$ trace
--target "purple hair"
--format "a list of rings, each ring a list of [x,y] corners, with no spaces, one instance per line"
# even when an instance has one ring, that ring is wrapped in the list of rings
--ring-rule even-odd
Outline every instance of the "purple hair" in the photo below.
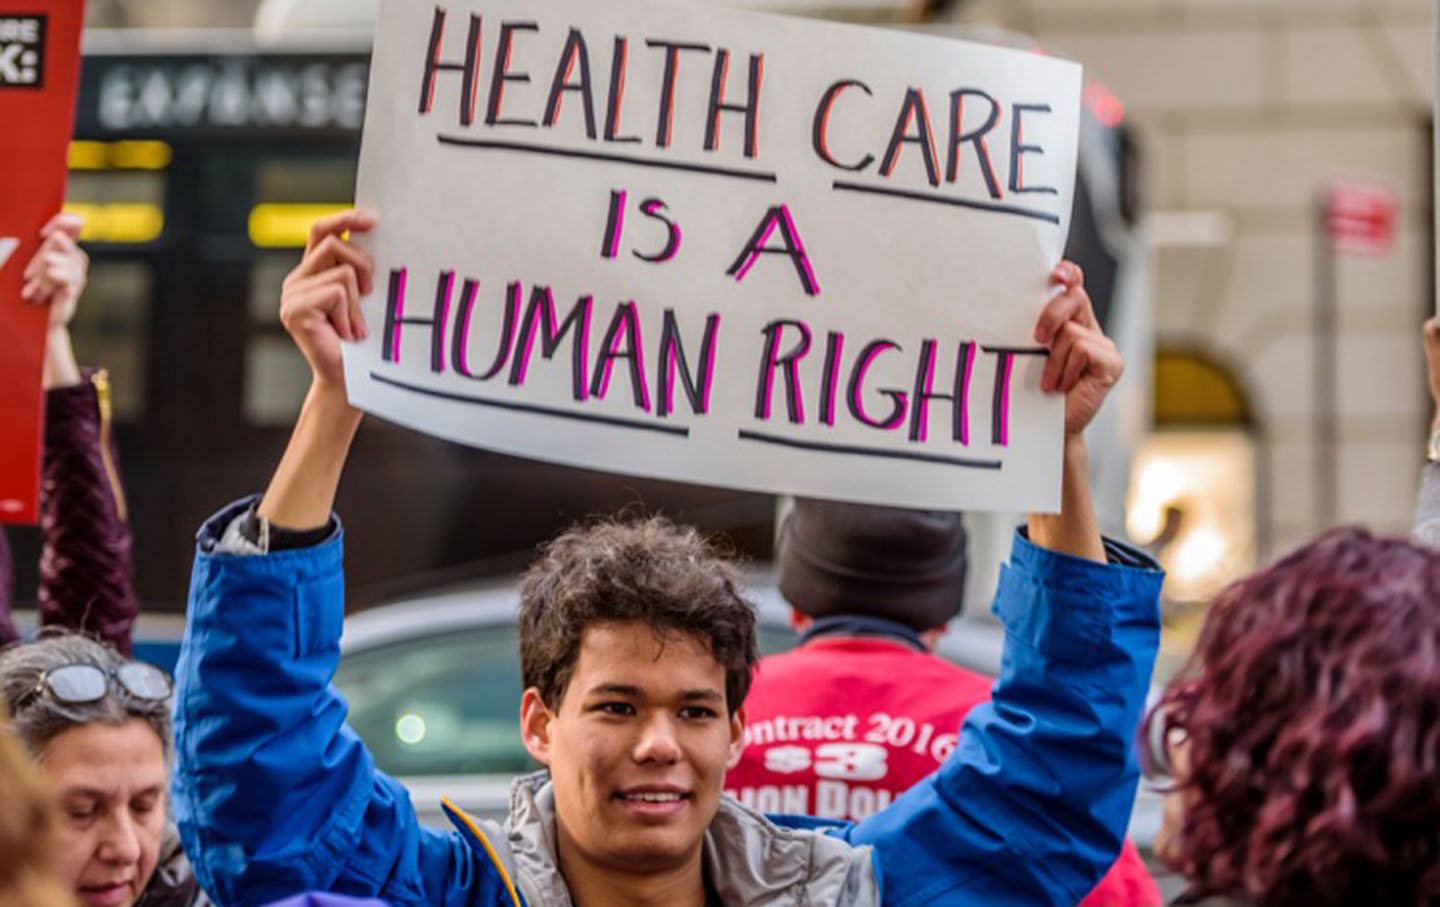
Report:
[[[1228,587],[1215,601],[1188,666],[1146,719],[1185,739],[1189,766],[1176,783],[1186,808],[1170,859],[1197,895],[1249,896],[1270,907],[1371,904],[1400,907],[1440,905],[1440,553],[1352,528],[1331,531],[1273,565]]]

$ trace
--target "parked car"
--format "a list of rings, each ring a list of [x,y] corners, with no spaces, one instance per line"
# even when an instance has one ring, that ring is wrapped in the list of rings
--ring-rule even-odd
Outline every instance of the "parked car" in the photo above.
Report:
[[[442,796],[471,813],[499,818],[506,812],[510,778],[538,767],[526,753],[519,734],[520,675],[515,617],[519,599],[515,581],[489,583],[362,612],[347,619],[341,645],[342,659],[334,681],[350,706],[350,724],[369,746],[380,768],[403,780],[425,824],[446,824],[439,808]],[[775,595],[759,596],[761,652],[780,652],[794,645],[795,635],[788,625],[788,611]]]

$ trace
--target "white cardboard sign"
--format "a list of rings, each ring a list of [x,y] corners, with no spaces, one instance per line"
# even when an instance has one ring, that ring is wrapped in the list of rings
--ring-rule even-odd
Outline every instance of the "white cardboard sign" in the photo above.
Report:
[[[1081,73],[1076,63],[959,41],[706,7],[626,0],[381,0],[356,200],[380,214],[380,226],[362,241],[376,258],[376,290],[362,302],[371,337],[345,349],[347,380],[353,403],[396,422],[467,444],[581,467],[757,490],[932,508],[1054,510],[1059,504],[1063,404],[1038,390],[1045,352],[1034,347],[1033,328],[1066,237],[1075,167]]]

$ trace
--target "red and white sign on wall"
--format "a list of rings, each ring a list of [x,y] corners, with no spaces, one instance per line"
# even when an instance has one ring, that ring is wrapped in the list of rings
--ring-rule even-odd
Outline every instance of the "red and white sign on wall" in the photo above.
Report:
[[[1332,248],[1336,253],[1372,257],[1385,257],[1393,251],[1398,205],[1394,190],[1385,184],[1369,180],[1346,179],[1333,182],[1328,189],[1326,203],[1326,228]]]
[[[41,378],[48,312],[20,299],[23,270],[39,245],[38,231],[60,209],[65,189],[67,150],[72,131],[84,5],[82,0],[0,0],[0,427],[0,522],[32,522],[36,521],[43,408]]]

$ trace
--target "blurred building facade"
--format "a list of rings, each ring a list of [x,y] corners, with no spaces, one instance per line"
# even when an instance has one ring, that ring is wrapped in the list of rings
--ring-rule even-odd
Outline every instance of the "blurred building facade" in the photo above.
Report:
[[[1192,376],[1166,389],[1164,358],[1195,359],[1227,372],[1240,402],[1210,411],[1216,425],[1232,418],[1254,437],[1257,551],[1264,558],[1318,532],[1330,518],[1402,535],[1408,529],[1429,415],[1418,326],[1434,306],[1430,136],[1433,85],[1433,3],[1424,0],[976,0],[947,14],[960,20],[985,19],[1034,35],[1051,52],[1079,60],[1113,91],[1142,142],[1148,231],[1155,255],[1157,347],[1161,350],[1156,429],[1166,429],[1167,408],[1193,411],[1174,392],[1202,397]],[[1325,278],[1316,223],[1317,199],[1330,180],[1348,175],[1380,182],[1398,201],[1394,246],[1386,255],[1339,257],[1334,268],[1338,356],[1329,364],[1315,327],[1314,309]],[[1333,368],[1336,380],[1334,470],[1317,435],[1317,410],[1325,401],[1316,381],[1317,367]],[[1205,413],[1172,413],[1178,422],[1204,423]]]

